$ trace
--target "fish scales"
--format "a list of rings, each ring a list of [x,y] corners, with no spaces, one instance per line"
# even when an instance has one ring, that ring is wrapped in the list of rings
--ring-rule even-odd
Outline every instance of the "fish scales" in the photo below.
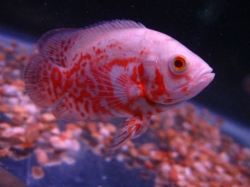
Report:
[[[25,69],[24,76],[27,92],[31,99],[39,106],[43,108],[51,108],[54,115],[58,118],[69,120],[85,120],[97,118],[101,116],[116,117],[125,117],[127,118],[119,127],[115,136],[114,143],[110,150],[111,152],[118,148],[129,139],[135,138],[144,133],[147,129],[150,121],[150,117],[154,114],[159,113],[176,106],[184,101],[193,97],[205,88],[214,79],[214,74],[209,66],[199,57],[177,41],[167,35],[147,28],[141,24],[127,20],[113,20],[115,21],[105,22],[83,29],[58,29],[50,31],[42,36],[38,42],[38,52],[31,57]]]

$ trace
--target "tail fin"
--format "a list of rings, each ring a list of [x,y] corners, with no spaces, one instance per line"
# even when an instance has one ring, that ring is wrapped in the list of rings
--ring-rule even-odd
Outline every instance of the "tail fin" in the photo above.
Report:
[[[62,78],[61,71],[62,67],[59,66],[47,59],[41,55],[37,54],[34,54],[30,59],[25,69],[24,73],[24,77],[25,85],[27,93],[33,102],[39,106],[45,108],[47,108],[55,104],[63,95],[62,89],[60,89],[60,85],[62,84]]]

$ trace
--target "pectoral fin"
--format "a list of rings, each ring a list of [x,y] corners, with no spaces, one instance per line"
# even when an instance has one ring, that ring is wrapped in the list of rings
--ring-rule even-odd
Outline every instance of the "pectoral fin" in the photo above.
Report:
[[[123,145],[127,140],[136,138],[138,137],[146,131],[150,122],[150,116],[143,117],[141,116],[137,116],[126,119],[121,125],[120,125],[115,135],[113,144],[108,152],[111,153]]]

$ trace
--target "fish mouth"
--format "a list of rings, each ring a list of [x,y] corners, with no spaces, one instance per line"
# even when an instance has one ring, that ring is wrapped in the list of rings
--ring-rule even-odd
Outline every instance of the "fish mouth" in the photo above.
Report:
[[[175,97],[170,98],[166,98],[166,100],[173,100],[170,102],[166,102],[168,103],[162,102],[157,102],[160,104],[169,105],[167,106],[174,105],[181,103],[184,101],[192,98],[198,94],[211,83],[215,76],[215,73],[213,73],[213,69],[209,67],[206,67],[201,71],[194,77],[192,79],[189,83],[186,82],[173,89],[174,91],[170,93]],[[184,91],[181,89],[185,87],[187,87],[187,91]]]
[[[186,95],[183,100],[186,100],[191,98],[197,95],[198,94],[206,87],[211,83],[215,76],[215,73],[213,73],[213,69],[209,67],[206,67],[195,76],[192,80],[192,81],[187,84],[187,83],[182,84],[184,85],[180,85],[177,87],[175,89],[177,93],[182,91],[179,91],[185,86],[189,87],[187,88],[188,91]],[[183,96],[183,95],[179,96],[176,97],[171,99],[178,101],[179,102]],[[175,94],[177,95],[179,94]]]
[[[200,86],[201,83],[207,83],[207,85],[214,79],[215,75],[215,73],[213,73],[213,69],[210,67],[207,68],[205,68],[201,71],[195,76],[192,79],[189,83],[186,82],[174,88],[175,91],[176,89],[176,92],[179,92],[181,88],[184,88],[182,87],[187,86],[192,89],[192,87],[197,87],[198,84]],[[205,86],[202,88],[203,89]]]
[[[203,90],[207,85],[211,83],[211,82],[214,78],[215,77],[215,73],[211,72],[213,71],[213,69],[209,67],[207,68],[206,68],[201,71],[194,77],[192,79],[189,83],[186,82],[182,84],[177,87],[174,88],[175,92],[180,92],[180,89],[186,86],[188,87],[188,90],[193,90],[199,88],[198,90]],[[177,99],[179,98],[174,98]]]
[[[207,68],[201,71],[196,77],[196,78],[193,79],[196,80],[198,79],[198,83],[196,84],[203,84],[202,88],[203,87],[204,88],[209,84],[211,83],[215,76],[215,73],[213,73],[213,69],[211,67]]]
[[[198,94],[211,83],[215,76],[215,73],[213,73],[213,69],[209,67],[207,68],[206,68],[199,72],[200,73],[196,76],[195,77],[190,85],[191,89],[190,90],[190,94],[191,98],[197,95]]]

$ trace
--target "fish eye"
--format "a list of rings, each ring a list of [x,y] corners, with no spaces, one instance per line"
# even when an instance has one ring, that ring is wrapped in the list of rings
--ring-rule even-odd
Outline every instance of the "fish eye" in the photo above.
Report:
[[[173,72],[178,74],[183,72],[187,69],[187,65],[188,65],[186,60],[185,57],[181,56],[177,56],[175,57],[174,57],[170,64],[170,67]]]

